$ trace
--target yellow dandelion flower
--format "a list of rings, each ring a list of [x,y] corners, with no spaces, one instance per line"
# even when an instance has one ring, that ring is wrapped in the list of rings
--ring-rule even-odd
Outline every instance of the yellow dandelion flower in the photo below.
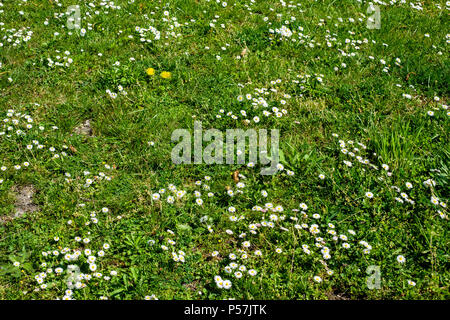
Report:
[[[161,77],[164,79],[170,79],[172,75],[171,72],[166,71],[162,71],[164,72],[161,72]]]
[[[155,74],[155,69],[153,68],[148,68],[146,71],[147,75],[152,76]]]

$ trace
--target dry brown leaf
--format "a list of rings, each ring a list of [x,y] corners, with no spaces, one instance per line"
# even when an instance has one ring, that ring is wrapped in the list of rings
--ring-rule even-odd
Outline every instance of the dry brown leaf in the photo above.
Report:
[[[237,169],[233,174],[233,179],[235,183],[238,183],[239,181],[239,172]]]

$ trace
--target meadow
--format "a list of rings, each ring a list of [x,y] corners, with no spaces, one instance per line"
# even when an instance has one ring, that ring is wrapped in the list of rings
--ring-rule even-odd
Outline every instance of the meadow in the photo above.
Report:
[[[402,1],[310,0],[294,1],[272,0],[113,0],[0,0],[0,299],[16,300],[47,299],[162,299],[396,299],[449,299],[450,274],[448,200],[449,156],[449,1]],[[200,120],[204,129],[278,129],[280,134],[279,161],[275,175],[260,175],[262,164],[175,164],[171,158],[173,132],[178,129],[194,130],[194,122]]]

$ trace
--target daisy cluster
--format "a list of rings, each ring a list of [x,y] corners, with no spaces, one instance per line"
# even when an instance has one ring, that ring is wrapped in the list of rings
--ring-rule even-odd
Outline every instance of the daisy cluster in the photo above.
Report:
[[[64,68],[68,68],[73,63],[73,59],[70,56],[71,53],[67,50],[62,53],[62,55],[60,51],[56,50],[57,55],[52,58],[47,58],[47,63],[48,67],[53,68],[59,67]]]
[[[247,209],[246,192],[252,193],[254,188],[260,187],[252,180],[246,181],[246,175],[238,174],[239,181],[235,182],[236,192],[229,188],[225,191],[230,198],[229,206],[218,216],[211,212],[200,210],[201,217],[199,221],[211,235],[220,235],[220,248],[210,253],[211,261],[217,268],[219,272],[212,276],[217,288],[228,290],[235,285],[239,286],[257,276],[263,277],[271,273],[266,261],[292,255],[294,248],[289,244],[295,239],[301,239],[302,255],[295,259],[310,261],[320,260],[324,268],[322,277],[316,276],[310,280],[322,283],[324,275],[332,276],[334,272],[329,265],[334,256],[350,255],[356,250],[365,255],[370,254],[372,247],[368,242],[358,237],[356,231],[349,229],[339,230],[336,223],[332,223],[320,214],[320,208],[311,209],[306,203],[300,203],[297,208],[288,210],[282,205],[267,201],[271,193],[265,190],[260,191],[260,203],[254,203],[252,209]],[[260,239],[274,239],[270,235],[275,233],[282,234],[283,242],[261,244]],[[184,258],[180,251],[172,250],[172,259],[177,262]],[[176,243],[171,239],[164,239],[168,244],[163,244],[161,248],[167,251]],[[166,191],[164,189],[152,195],[153,200],[160,201],[161,197]],[[177,188],[170,184],[169,188],[173,194],[177,192]],[[194,195],[198,200],[201,195],[199,190],[195,190]],[[194,183],[198,187],[206,185],[199,180]],[[205,181],[211,181],[211,177],[205,177]],[[170,198],[167,202],[172,203],[174,199]],[[250,176],[252,169],[248,169]],[[173,236],[173,232],[167,231]],[[207,185],[208,191],[211,186]]]
[[[82,203],[78,204],[76,208],[65,224],[67,230],[53,237],[41,253],[40,264],[41,270],[34,277],[36,281],[36,286],[33,291],[37,292],[45,290],[50,290],[65,293],[60,299],[67,300],[75,299],[76,292],[87,288],[91,286],[96,287],[108,282],[119,274],[116,270],[105,267],[100,273],[101,260],[105,258],[112,247],[98,235],[99,229],[107,227],[112,221],[110,210],[106,207],[96,210],[88,209],[92,204]],[[82,185],[86,188],[94,184],[112,179],[101,172],[89,179],[90,172],[84,170],[85,184],[81,178],[72,179],[71,174],[66,173],[66,182],[74,184]],[[105,169],[112,170],[111,166],[105,164]],[[63,235],[75,235],[71,238]],[[99,299],[108,299],[105,295]],[[118,215],[117,219],[122,218]]]
[[[18,30],[14,28],[10,29],[5,29],[3,26],[0,30],[4,33],[4,35],[0,40],[0,47],[8,46],[17,47],[18,47],[30,41],[33,34],[33,31],[29,28],[31,27],[23,27],[19,29]]]
[[[127,91],[125,91],[123,86],[122,85],[118,85],[117,90],[117,92],[114,92],[109,89],[106,90],[106,92],[111,99],[115,99],[117,98],[119,94],[125,96],[127,95]]]
[[[256,206],[251,210],[263,213],[262,219],[248,219],[243,215],[236,215],[236,207],[229,207],[228,211],[233,214],[229,216],[229,224],[219,231],[222,237],[231,239],[225,242],[240,242],[240,246],[223,250],[217,250],[210,253],[213,260],[222,266],[223,278],[220,274],[213,277],[218,289],[231,289],[234,282],[239,283],[258,274],[260,269],[263,275],[270,272],[265,269],[264,257],[269,256],[272,261],[276,255],[290,254],[290,248],[283,249],[279,244],[263,248],[253,243],[252,236],[263,235],[278,230],[302,239],[301,247],[305,258],[315,260],[311,257],[318,257],[324,268],[324,274],[331,276],[335,273],[329,266],[327,261],[332,261],[334,254],[341,256],[359,247],[363,254],[370,254],[372,247],[367,241],[355,239],[356,231],[349,229],[345,232],[338,232],[336,226],[332,223],[324,223],[320,214],[316,213],[311,214],[305,202],[300,204],[300,209],[293,209],[291,215],[286,216],[282,206],[267,203],[262,206]],[[312,280],[319,283],[323,281],[323,276],[314,276]],[[397,259],[399,263],[404,263],[405,259],[401,254]],[[174,260],[180,259],[176,253],[172,253]]]
[[[360,245],[363,254],[369,254],[372,247],[365,241],[356,239],[356,232],[350,229],[345,232],[338,232],[336,226],[332,223],[326,223],[324,218],[318,213],[312,213],[305,203],[300,203],[299,209],[290,209],[290,214],[286,214],[286,209],[282,206],[269,202],[260,205],[256,205],[246,214],[238,214],[232,206],[232,213],[224,226],[224,230],[219,231],[226,243],[241,243],[236,247],[232,247],[212,252],[211,257],[221,257],[222,259],[215,261],[223,267],[222,272],[226,276],[234,278],[236,282],[244,281],[248,277],[253,277],[258,274],[263,275],[271,275],[266,259],[274,260],[293,253],[293,248],[288,244],[295,238],[301,240],[302,255],[295,259],[313,261],[318,258],[324,267],[324,273],[332,276],[333,272],[326,261],[331,261],[334,254],[338,255],[347,254],[347,250],[354,251]],[[287,235],[282,237],[286,240],[286,247],[281,243],[267,243],[263,247],[258,240],[262,238],[268,238],[276,231]],[[214,278],[218,287],[227,289],[231,288],[231,280],[228,286],[219,275]],[[268,192],[264,191],[261,196],[268,197]]]
[[[424,4],[429,4],[435,6],[440,9],[443,9],[440,3],[422,3],[418,1],[414,2],[415,1],[397,0],[391,0],[386,2],[379,0],[374,0],[373,3],[380,6],[384,6],[389,7],[389,6],[396,7],[402,7],[406,9],[413,9],[419,11],[423,11],[423,8]],[[446,10],[450,10],[450,2],[446,0]],[[357,0],[357,2],[361,3],[368,2],[362,0]]]
[[[87,205],[81,202],[66,224],[69,232],[64,234],[79,233],[72,239],[56,235],[41,254],[41,270],[34,277],[36,284],[34,292],[45,290],[62,290],[66,293],[61,299],[73,299],[73,290],[79,290],[85,288],[89,283],[96,282],[100,280],[109,281],[111,277],[117,275],[117,271],[111,270],[108,275],[104,275],[98,271],[99,260],[104,256],[110,247],[108,243],[99,244],[95,233],[98,229],[89,227],[102,225],[110,220],[108,213],[109,208],[103,208],[98,212],[94,211],[86,212]],[[53,126],[48,127],[37,123],[29,114],[9,108],[6,113],[6,117],[2,120],[0,130],[0,144],[3,150],[10,150],[16,153],[15,161],[22,158],[26,161],[12,163],[6,159],[2,159],[0,163],[0,185],[5,181],[14,182],[13,173],[33,166],[33,162],[40,161],[61,161],[70,155],[71,149],[65,144],[58,146],[60,142],[54,136],[59,127]],[[97,185],[102,182],[112,180],[111,176],[103,172],[92,174],[85,169],[82,177],[73,178],[71,173],[65,172],[65,181],[73,186],[73,190],[80,190],[83,195],[85,189]],[[104,169],[109,171],[114,169],[109,165],[104,163]],[[97,247],[91,245],[94,237]],[[16,261],[13,266],[20,267],[20,263]],[[55,167],[59,168],[61,164],[55,163]],[[33,107],[41,107],[38,103]]]
[[[146,14],[144,16],[145,20],[149,20],[150,26],[143,28],[145,27],[136,26],[134,30],[138,33],[139,41],[142,43],[150,43],[161,40],[162,41],[166,41],[170,39],[174,39],[182,37],[183,35],[181,32],[183,27],[187,27],[191,22],[195,22],[195,19],[191,19],[190,22],[186,21],[187,22],[181,23],[179,22],[177,17],[172,14],[167,10],[158,7],[154,8],[159,11],[157,12],[153,11],[149,14],[153,17],[150,17]],[[155,19],[154,16],[159,15],[161,13],[162,17],[158,19]],[[129,38],[134,38],[134,36],[130,34]],[[169,45],[169,42],[165,42],[165,45]]]
[[[267,261],[283,261],[284,257],[293,257],[294,265],[299,261],[307,264],[317,260],[324,269],[314,269],[315,275],[311,276],[311,282],[322,283],[335,274],[334,268],[340,268],[340,260],[356,256],[362,258],[371,254],[373,247],[358,231],[344,223],[330,219],[325,210],[318,205],[311,205],[301,202],[297,208],[286,209],[282,204],[270,202],[271,192],[266,190],[260,190],[260,200],[250,205],[245,201],[249,198],[243,195],[254,193],[254,188],[259,189],[259,184],[253,180],[247,180],[246,175],[240,173],[235,184],[236,190],[227,187],[225,192],[229,197],[228,207],[220,215],[205,211],[199,222],[205,226],[210,235],[220,235],[219,248],[210,253],[211,263],[218,268],[216,273],[211,275],[217,289],[231,290],[235,287],[242,288],[255,276],[262,278],[268,276],[273,272]],[[344,156],[338,170],[352,170],[356,174],[366,175],[370,171],[376,175],[379,186],[373,186],[374,189],[382,188],[396,177],[387,163],[378,163],[379,159],[366,144],[352,140],[341,140],[337,134],[332,134],[338,141],[339,153]],[[392,195],[391,201],[412,206],[418,205],[409,191],[419,187],[406,180],[401,187],[392,184],[388,195]],[[431,203],[442,218],[446,218],[446,203],[438,198],[434,193],[435,180],[429,179],[422,184],[432,191]],[[380,195],[366,190],[364,197],[370,201],[375,201]],[[406,256],[399,254],[394,259],[401,265],[406,263]],[[172,255],[175,262],[180,259],[179,251],[173,250]],[[151,197],[158,201],[165,190],[161,190]],[[193,194],[198,200],[201,195],[201,190],[195,190]],[[330,179],[321,173],[318,178],[323,181]],[[297,241],[301,254],[291,245]],[[194,184],[199,187],[204,185],[199,179]],[[168,188],[173,192],[177,192],[177,188],[172,185]],[[409,279],[407,284],[414,286],[415,282]],[[168,198],[167,202],[172,203],[174,199]],[[278,239],[273,242],[267,241],[267,239]],[[266,242],[261,243],[260,239],[266,239]],[[165,246],[164,250],[168,250],[170,246]],[[277,237],[270,236],[279,233]],[[211,189],[208,183],[207,190]],[[176,245],[173,241],[170,245]],[[205,180],[210,181],[209,177]]]
[[[177,241],[173,240],[176,236],[175,232],[167,228],[166,233],[166,237],[163,237],[162,243],[164,243],[160,245],[160,247],[163,252],[171,252],[170,256],[173,261],[177,263],[183,263],[187,260],[185,260],[186,253],[182,250],[177,250],[176,247]],[[150,239],[148,243],[153,246],[155,244],[155,240]]]
[[[35,120],[28,114],[11,109],[7,109],[6,116],[2,121],[0,128],[0,142],[5,149],[16,153],[15,159],[22,158],[23,160],[12,163],[10,158],[2,159],[0,163],[0,174],[10,176],[15,172],[32,166],[32,162],[39,154],[41,158],[55,160],[62,159],[70,155],[67,154],[68,146],[64,144],[57,146],[53,145],[51,141],[46,142],[47,138],[51,132],[58,130],[58,126],[51,126],[50,130],[43,125],[35,124]],[[0,178],[0,183],[3,183],[4,178]]]
[[[149,28],[145,28],[137,27],[136,26],[135,31],[139,33],[140,41],[143,42],[151,43],[153,41],[160,40],[161,36],[161,33],[155,28],[151,26],[147,27]]]
[[[406,206],[412,206],[416,205],[416,201],[407,193],[413,191],[414,185],[410,181],[406,181],[395,184],[392,183],[396,178],[389,165],[385,163],[379,164],[377,163],[379,159],[376,153],[373,152],[370,154],[368,147],[363,143],[352,140],[345,141],[339,138],[339,134],[332,134],[338,141],[340,149],[340,153],[346,157],[341,161],[349,170],[353,169],[356,174],[366,175],[369,171],[373,171],[377,177],[375,181],[379,184],[373,188],[382,190],[387,183],[391,183],[390,188],[394,193],[390,192],[388,193],[392,200],[399,204]],[[440,217],[446,219],[448,215],[440,210],[446,210],[446,203],[439,199],[434,188],[436,183],[432,178],[423,181],[423,187],[432,193],[430,202],[435,206]],[[365,191],[365,197],[371,199],[378,197],[372,191]],[[373,158],[372,162],[369,158]]]
[[[433,101],[429,104],[431,108],[425,113],[431,118],[438,116],[441,113],[445,113],[447,117],[450,116],[450,111],[448,111],[448,105],[444,103],[441,103],[441,98],[437,96],[433,96]],[[404,93],[403,92],[402,97],[409,100],[413,99],[413,96],[410,94]],[[418,100],[420,100],[420,97],[414,97],[414,98]]]
[[[205,176],[200,180],[196,180],[192,185],[181,188],[173,184],[169,184],[167,188],[162,188],[155,192],[151,194],[152,201],[161,205],[164,203],[166,203],[171,206],[193,205],[197,207],[202,207],[208,203],[207,201],[212,202],[216,196],[215,193],[211,191],[210,182],[212,182],[210,176]],[[228,194],[232,195],[235,193],[229,191]]]
[[[64,292],[63,300],[73,300],[74,291],[82,290],[90,286],[98,286],[101,281],[109,281],[119,273],[115,270],[104,271],[102,274],[98,269],[101,259],[105,256],[111,247],[107,242],[101,245],[95,246],[95,250],[91,244],[91,233],[87,232],[85,237],[76,236],[72,239],[73,245],[70,247],[63,247],[59,244],[63,241],[58,237],[54,237],[52,242],[54,247],[42,252],[41,264],[40,265],[41,271],[34,276],[36,283],[35,292],[46,290],[60,290]]]
[[[277,21],[286,18],[280,28],[271,28],[272,22],[268,22],[270,38],[271,41],[275,39],[283,41],[288,40],[302,46],[304,50],[312,50],[316,48],[321,48],[321,54],[329,56],[332,51],[335,58],[336,64],[332,69],[336,72],[341,72],[353,64],[353,60],[359,60],[365,55],[367,63],[378,62],[377,68],[381,68],[381,72],[388,73],[390,70],[390,59],[383,57],[377,57],[369,53],[370,45],[374,46],[378,43],[374,40],[370,40],[365,37],[358,36],[356,31],[342,29],[341,25],[350,24],[351,29],[355,28],[354,24],[357,23],[363,24],[367,21],[361,17],[356,19],[350,17],[346,19],[338,17],[334,24],[332,16],[327,16],[326,19],[319,19],[314,28],[298,25],[296,16],[284,17],[280,12],[277,16]],[[392,64],[401,67],[401,59],[397,57],[393,59]],[[308,30],[314,30],[314,33],[308,33]],[[265,16],[264,21],[266,22],[269,18]],[[384,48],[389,44],[383,43]],[[320,61],[320,55],[316,58]]]
[[[103,172],[99,172],[96,174],[94,174],[87,170],[84,170],[83,173],[82,177],[79,177],[73,178],[72,174],[68,172],[65,173],[65,181],[70,184],[75,182],[79,183],[80,181],[84,181],[83,186],[83,187],[88,188],[97,184],[103,181],[111,181],[112,177]],[[110,166],[111,165],[105,164],[104,166],[107,171],[111,171],[115,169]]]
[[[66,8],[61,12],[54,12],[53,19],[60,24],[60,27],[64,33],[70,36],[75,35],[80,35],[84,37],[88,32],[95,31],[104,31],[104,28],[94,30],[95,23],[98,22],[99,17],[103,17],[114,13],[123,9],[123,7],[119,5],[118,6],[115,1],[92,0],[81,5],[76,5],[76,6],[80,13],[80,18],[78,21],[74,16],[75,8]],[[67,24],[68,22],[72,24],[75,29],[67,28]],[[49,19],[46,19],[44,23],[46,26],[50,23]],[[56,31],[53,36],[58,36],[62,33]],[[56,1],[58,6],[64,8],[60,2]],[[116,14],[115,17],[119,17]]]
[[[236,98],[242,108],[237,115],[232,112],[234,111],[226,111],[221,108],[216,116],[217,119],[225,118],[229,118],[233,120],[240,120],[247,125],[252,123],[255,124],[259,123],[265,119],[272,118],[281,118],[288,115],[288,111],[287,110],[288,102],[291,98],[291,94],[284,93],[277,86],[283,83],[282,79],[277,79],[270,82],[270,87],[255,88],[252,93],[248,93],[244,95],[240,95]],[[245,87],[242,84],[241,87]]]

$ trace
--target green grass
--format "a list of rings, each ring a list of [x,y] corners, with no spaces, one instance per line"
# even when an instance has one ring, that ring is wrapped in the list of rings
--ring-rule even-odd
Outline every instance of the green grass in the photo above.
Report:
[[[72,288],[73,299],[143,299],[152,295],[160,299],[448,299],[449,271],[448,195],[449,131],[447,104],[449,95],[448,12],[445,1],[427,1],[419,11],[408,4],[381,5],[381,29],[366,28],[368,2],[326,0],[294,2],[264,1],[229,1],[225,7],[214,1],[114,1],[114,9],[93,0],[95,8],[80,4],[84,37],[78,29],[66,30],[67,16],[63,14],[74,1],[0,1],[0,64],[0,119],[10,119],[0,124],[0,165],[7,168],[0,172],[0,291],[0,299],[67,299],[68,265],[75,264],[89,279],[81,279],[84,288]],[[260,166],[251,169],[245,165],[176,165],[171,161],[172,132],[177,129],[193,130],[195,120],[202,121],[203,129],[279,129],[282,171],[272,176],[260,176]],[[32,202],[40,209],[13,220],[18,189],[29,184],[36,189]],[[152,26],[161,32],[161,39],[143,44],[137,29]],[[34,32],[29,40],[14,46],[6,38],[24,27]],[[367,286],[369,266],[380,266],[380,286],[374,290]],[[240,279],[225,271],[232,261],[228,254],[237,254],[237,265],[247,267]],[[253,107],[246,94],[266,99],[271,116],[262,115],[263,106]],[[172,204],[166,201],[171,183],[187,194]],[[73,130],[86,120],[91,120],[93,136],[83,136]],[[58,62],[56,56],[73,58],[71,65],[50,67],[48,58]],[[269,203],[284,208],[281,212],[251,210]],[[294,32],[289,38],[270,31],[285,25]],[[232,281],[231,289],[218,288],[215,275]],[[68,262],[60,252],[83,252],[76,261]],[[332,258],[324,260],[317,237],[321,237]],[[97,270],[91,271],[84,250],[90,248]],[[172,252],[185,252],[185,262],[173,261]],[[164,21],[164,10],[181,25]],[[235,207],[238,221],[231,222],[229,208]],[[279,118],[274,116],[273,107],[288,111]],[[200,191],[203,205],[196,205],[194,191]],[[244,187],[240,188],[232,175],[238,171]],[[412,203],[396,201],[404,191]],[[308,227],[316,223],[321,233],[314,235]],[[172,72],[170,80],[159,77],[162,71]],[[103,256],[98,254],[105,242],[110,245]],[[27,129],[25,115],[32,117],[32,128]],[[333,224],[337,237],[346,236],[334,240],[329,223]],[[75,241],[75,237],[89,238],[89,243]],[[157,70],[153,77],[146,73],[148,67]],[[309,208],[302,213],[299,204],[304,202]],[[248,226],[259,223],[254,235]],[[231,197],[226,191],[244,191]],[[399,254],[406,258],[405,264],[397,261]],[[249,268],[258,271],[254,277],[248,273]],[[160,200],[152,199],[163,188]],[[119,94],[112,99],[107,90]],[[16,135],[19,127],[26,135]],[[272,219],[273,227],[263,226]],[[58,266],[64,273],[55,275]],[[433,180],[432,187],[423,182]],[[94,181],[85,187],[86,179]],[[241,258],[244,249],[248,258]]]

